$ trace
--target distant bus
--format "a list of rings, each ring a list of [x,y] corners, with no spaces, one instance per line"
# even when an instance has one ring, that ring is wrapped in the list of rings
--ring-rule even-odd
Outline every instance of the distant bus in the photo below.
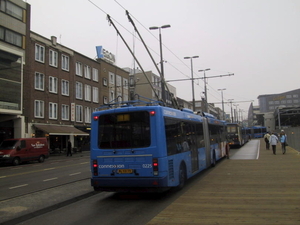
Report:
[[[192,177],[208,167],[215,165],[217,161],[226,156],[226,125],[224,121],[220,121],[209,115],[195,115],[192,111],[187,109],[179,110],[158,105],[152,103],[147,106],[139,106],[132,102],[117,108],[112,108],[94,112],[92,116],[91,137],[91,184],[96,191],[100,191],[133,192],[137,191],[150,192],[160,192],[175,187],[179,189],[183,187],[187,179]]]
[[[227,123],[227,140],[230,146],[237,146],[239,147],[243,145],[247,142],[249,141],[249,136],[250,138],[249,131],[249,130],[243,127],[238,123]]]
[[[260,138],[264,137],[265,133],[266,135],[267,129],[267,128],[263,126],[254,126],[249,129],[251,129],[252,137],[255,138]]]

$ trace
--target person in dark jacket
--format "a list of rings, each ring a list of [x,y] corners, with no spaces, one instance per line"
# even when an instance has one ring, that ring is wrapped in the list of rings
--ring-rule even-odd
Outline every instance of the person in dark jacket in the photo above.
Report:
[[[69,139],[68,141],[67,152],[67,156],[70,156],[68,155],[72,156],[72,145]]]

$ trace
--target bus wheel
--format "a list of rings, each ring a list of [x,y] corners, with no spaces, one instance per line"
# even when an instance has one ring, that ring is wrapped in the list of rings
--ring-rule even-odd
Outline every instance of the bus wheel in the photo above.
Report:
[[[12,162],[13,165],[15,166],[19,165],[21,161],[20,162],[20,158],[16,157],[15,157]]]
[[[178,190],[182,189],[184,187],[186,180],[186,169],[184,165],[185,164],[181,164],[179,171],[179,184],[177,188],[178,188]]]
[[[43,163],[45,161],[45,157],[42,155],[41,155],[38,160],[39,163]]]
[[[216,160],[215,151],[213,151],[213,156],[211,166],[214,167],[215,167],[216,163]]]

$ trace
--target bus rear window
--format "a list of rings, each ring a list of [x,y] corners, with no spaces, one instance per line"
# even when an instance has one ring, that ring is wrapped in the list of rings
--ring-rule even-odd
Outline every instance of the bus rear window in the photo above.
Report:
[[[98,147],[104,149],[129,148],[133,148],[150,147],[150,119],[149,112],[145,111],[140,111],[138,112],[134,112],[118,114],[113,114],[101,115],[99,118]]]

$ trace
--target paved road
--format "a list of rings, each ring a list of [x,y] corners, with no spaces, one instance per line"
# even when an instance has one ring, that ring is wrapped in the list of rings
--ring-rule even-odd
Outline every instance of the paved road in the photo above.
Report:
[[[230,159],[241,160],[245,160],[258,159],[259,155],[260,147],[260,140],[258,139],[254,139],[250,141],[243,146],[237,151],[233,149],[232,148]]]

